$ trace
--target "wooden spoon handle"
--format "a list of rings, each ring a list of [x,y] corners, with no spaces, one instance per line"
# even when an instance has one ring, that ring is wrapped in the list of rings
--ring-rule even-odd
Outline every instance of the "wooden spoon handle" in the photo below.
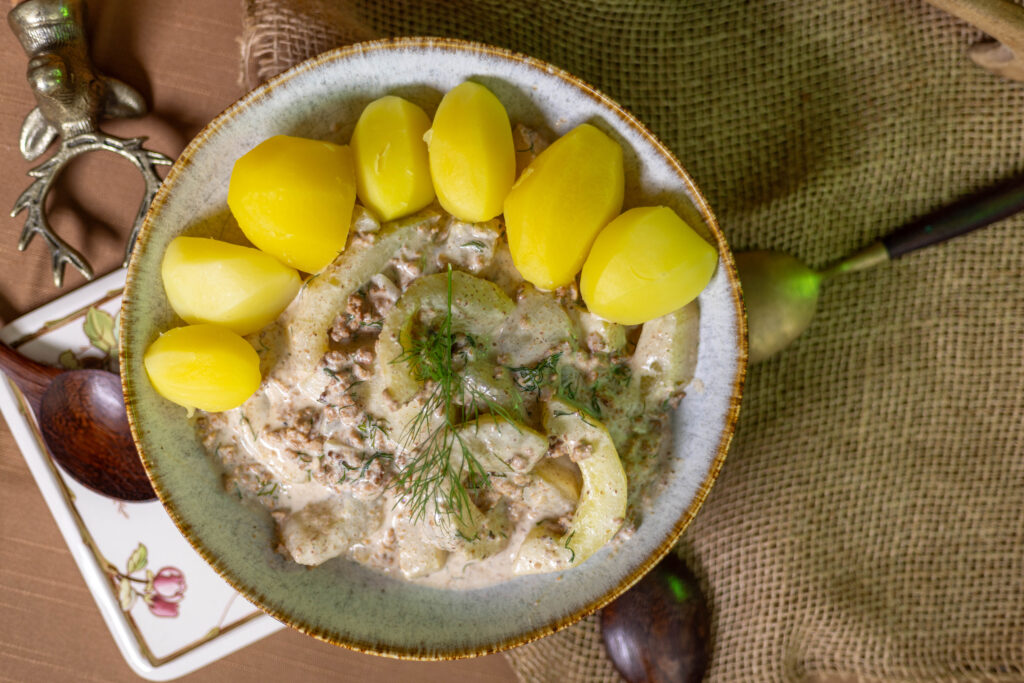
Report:
[[[881,240],[891,258],[898,258],[912,251],[938,243],[991,224],[1024,209],[1024,176],[1020,176],[957,201],[934,212],[915,220],[892,232]]]
[[[50,367],[37,362],[19,353],[5,344],[0,343],[0,368],[19,388],[25,396],[33,410],[38,414],[41,398],[54,377],[62,372],[61,368]]]

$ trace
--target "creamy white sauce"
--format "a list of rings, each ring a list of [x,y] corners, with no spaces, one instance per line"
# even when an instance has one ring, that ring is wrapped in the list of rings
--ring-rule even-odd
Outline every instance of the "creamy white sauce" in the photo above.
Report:
[[[534,471],[491,476],[490,486],[472,493],[490,535],[461,538],[445,515],[429,509],[419,518],[409,510],[406,492],[394,482],[419,445],[403,438],[409,424],[423,408],[429,385],[404,404],[397,403],[387,389],[387,363],[375,357],[376,342],[385,315],[416,278],[451,268],[493,281],[517,304],[493,339],[485,341],[493,356],[479,360],[486,393],[513,410],[523,424],[543,434],[538,400],[555,393],[572,395],[607,427],[629,478],[628,516],[612,543],[622,543],[642,521],[643,500],[656,492],[659,471],[670,456],[667,412],[691,378],[696,346],[696,304],[638,329],[609,324],[585,313],[574,286],[555,292],[540,292],[523,281],[511,262],[500,219],[473,225],[452,219],[434,207],[397,225],[380,226],[367,211],[357,208],[348,246],[338,261],[310,280],[278,322],[249,338],[261,354],[265,380],[254,396],[236,410],[199,417],[198,428],[206,448],[224,465],[226,489],[267,507],[278,522],[282,552],[305,564],[318,564],[340,554],[394,576],[439,588],[470,589],[512,579],[516,555],[524,538],[540,521],[566,528],[577,502],[571,490],[554,487]],[[531,368],[548,360],[564,375],[541,378],[541,386],[524,388],[522,367]],[[575,468],[554,443],[542,459]]]

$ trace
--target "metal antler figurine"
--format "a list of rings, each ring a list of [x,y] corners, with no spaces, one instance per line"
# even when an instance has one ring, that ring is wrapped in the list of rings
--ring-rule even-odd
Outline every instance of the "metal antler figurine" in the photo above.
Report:
[[[61,169],[74,157],[93,150],[107,150],[126,157],[141,171],[145,182],[145,193],[129,237],[125,258],[127,263],[144,216],[161,183],[155,166],[172,164],[171,158],[142,147],[145,137],[124,139],[101,132],[98,127],[99,118],[123,118],[145,114],[146,106],[140,94],[130,86],[116,79],[98,74],[88,55],[81,0],[28,0],[9,12],[8,22],[30,59],[26,75],[38,105],[28,114],[22,126],[20,148],[24,157],[31,161],[42,155],[59,134],[61,140],[59,149],[49,160],[27,173],[35,179],[15,203],[11,215],[28,211],[17,249],[23,251],[37,233],[45,240],[51,251],[54,283],[62,286],[65,264],[71,264],[87,278],[92,278],[92,270],[83,256],[54,233],[45,215],[45,199]]]

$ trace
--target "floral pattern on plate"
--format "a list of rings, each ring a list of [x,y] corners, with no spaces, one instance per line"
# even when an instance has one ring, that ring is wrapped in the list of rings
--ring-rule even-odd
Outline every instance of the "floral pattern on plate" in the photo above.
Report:
[[[187,586],[183,572],[176,567],[170,566],[163,567],[155,573],[147,567],[148,561],[148,549],[144,544],[140,543],[128,558],[124,572],[115,570],[110,577],[117,587],[119,603],[123,611],[129,612],[140,598],[154,616],[173,618],[179,616],[179,604],[184,598]],[[134,575],[145,570],[143,577]]]
[[[133,671],[150,680],[167,680],[182,676],[257,640],[283,627],[241,597],[213,570],[183,538],[159,502],[131,503],[116,501],[89,490],[65,474],[48,455],[24,399],[10,382],[0,380],[0,408],[116,643]],[[3,327],[0,338],[20,352],[43,363],[70,368],[102,368],[118,372],[118,318],[124,270],[102,277]]]

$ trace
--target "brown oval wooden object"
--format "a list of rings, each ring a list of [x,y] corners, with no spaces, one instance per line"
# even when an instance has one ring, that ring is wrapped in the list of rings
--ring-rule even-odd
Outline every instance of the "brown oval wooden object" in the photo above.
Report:
[[[672,553],[628,591],[603,609],[601,615],[602,638],[608,655],[622,676],[630,683],[697,683],[702,680],[708,664],[709,614],[706,603],[695,578],[686,565]]]
[[[54,459],[76,480],[101,494],[127,501],[147,501],[156,497],[132,440],[124,403],[120,380],[115,374],[101,370],[77,370],[67,371],[43,365],[24,356],[0,343],[0,367],[19,388],[35,415],[45,442]]]

